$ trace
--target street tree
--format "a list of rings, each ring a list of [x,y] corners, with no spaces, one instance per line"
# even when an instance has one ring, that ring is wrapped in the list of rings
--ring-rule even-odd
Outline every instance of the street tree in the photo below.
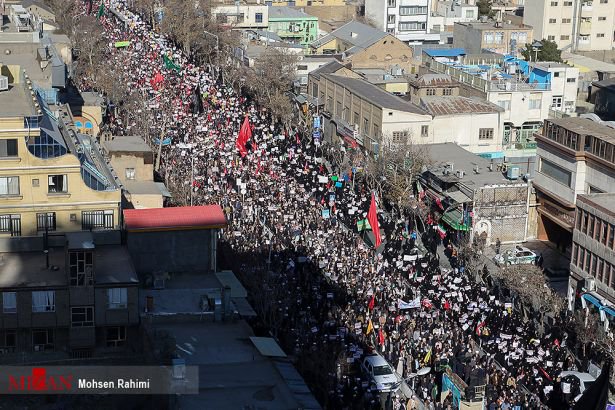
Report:
[[[493,0],[479,0],[475,3],[478,8],[478,12],[479,16],[486,16],[490,18],[492,18],[496,15],[492,8],[493,4]]]

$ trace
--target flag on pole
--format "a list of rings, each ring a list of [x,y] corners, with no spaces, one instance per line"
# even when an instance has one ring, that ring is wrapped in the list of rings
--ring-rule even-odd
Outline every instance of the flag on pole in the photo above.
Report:
[[[379,327],[378,338],[378,342],[380,346],[383,346],[385,342],[385,338],[384,334],[381,327],[380,329]]]
[[[371,318],[370,318],[368,322],[367,330],[366,331],[366,335],[369,335],[373,330],[373,324]]]
[[[240,129],[238,136],[236,140],[236,147],[239,151],[242,158],[247,154],[246,144],[250,138],[251,138],[252,134],[249,121],[247,115],[246,115],[243,123]]]
[[[105,11],[104,2],[101,2],[96,18],[97,18],[97,20],[104,15]]]
[[[174,63],[172,59],[165,54],[163,54],[163,60],[166,68],[168,69],[175,70],[178,74],[181,70],[181,67],[175,63]]]
[[[368,304],[368,310],[371,311],[374,309],[375,303],[375,295],[373,294]]]
[[[423,364],[426,364],[430,362],[432,353],[432,349],[431,347],[425,356],[423,360]]]
[[[380,232],[377,216],[377,211],[374,192],[372,192],[371,204],[369,209],[367,218],[371,227],[372,227],[372,231],[374,235],[374,242],[375,248],[378,248],[382,242]]]

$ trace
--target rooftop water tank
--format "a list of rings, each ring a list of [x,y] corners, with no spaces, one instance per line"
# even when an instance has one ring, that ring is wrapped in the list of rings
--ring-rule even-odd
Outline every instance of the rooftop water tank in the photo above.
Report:
[[[520,176],[520,168],[517,166],[511,166],[507,168],[507,178],[513,180],[517,180]]]

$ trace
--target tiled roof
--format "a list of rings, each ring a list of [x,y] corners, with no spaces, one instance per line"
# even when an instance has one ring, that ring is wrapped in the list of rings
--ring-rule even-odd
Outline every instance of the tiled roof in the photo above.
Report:
[[[127,209],[123,211],[125,228],[129,231],[138,231],[147,230],[151,231],[162,230],[175,230],[201,228],[208,229],[223,227],[227,225],[226,219],[221,207],[218,205],[207,205],[205,206],[177,207],[167,208],[133,209]]]

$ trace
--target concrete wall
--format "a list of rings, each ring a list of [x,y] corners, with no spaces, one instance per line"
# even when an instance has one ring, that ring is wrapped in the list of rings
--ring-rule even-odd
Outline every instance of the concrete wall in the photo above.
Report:
[[[135,171],[135,181],[153,181],[153,174],[154,170],[153,165],[153,160],[150,161],[146,164],[143,157],[139,155],[133,155],[126,153],[112,153],[110,162],[119,179],[124,182],[127,181],[126,172],[126,168],[133,168]],[[152,154],[144,154],[149,155],[150,159],[153,159]]]
[[[212,270],[212,264],[215,260],[215,251],[213,244],[216,238],[217,230],[200,230],[167,231],[159,232],[128,232],[127,237],[127,243],[136,271],[140,274],[159,272],[203,272]]]
[[[541,122],[549,116],[549,108],[552,102],[552,91],[547,91],[521,92],[493,91],[487,93],[487,100],[497,105],[502,106],[501,101],[508,101],[510,108],[505,110],[502,116],[502,121],[511,123],[518,128],[527,122]],[[530,101],[536,99],[541,101],[539,109],[530,109]]]
[[[421,143],[434,143],[455,142],[467,150],[474,153],[490,153],[502,151],[503,122],[500,119],[501,112],[494,113],[476,114],[461,114],[446,116],[437,116],[433,118],[432,125],[433,130],[427,139],[421,139]],[[482,128],[493,128],[493,139],[479,139],[479,133]],[[454,128],[450,124],[455,124]]]
[[[537,152],[537,157],[536,174],[534,180],[536,184],[543,188],[547,189],[553,194],[571,203],[575,203],[576,194],[574,189],[577,178],[585,181],[584,168],[579,176],[577,165],[574,159],[566,157],[553,148],[549,147],[545,144],[538,143]],[[571,174],[571,185],[568,186],[546,175],[541,172],[541,162],[543,158],[570,172]]]
[[[240,4],[239,6],[231,5],[219,5],[212,8],[212,18],[215,22],[219,14],[220,15],[228,15],[228,20],[230,24],[232,22],[234,28],[260,28],[265,29],[268,25],[268,7],[265,5],[250,5]],[[236,17],[235,16],[237,12],[242,13],[244,17],[243,22],[237,23],[235,21]],[[256,22],[256,13],[262,13],[262,21],[259,23]]]
[[[349,60],[352,64],[352,69],[369,68],[381,68],[389,71],[393,66],[399,66],[408,74],[415,72],[417,68],[413,61],[413,49],[390,34],[364,50],[352,56]]]
[[[387,9],[385,0],[365,0],[365,16],[380,30],[386,32],[386,15]]]
[[[547,20],[548,25],[548,14],[551,10],[563,17],[561,13],[565,11],[563,7],[563,2],[560,2],[559,7],[546,6],[550,4],[550,0],[530,0],[525,2],[523,17],[523,23],[533,27],[534,34],[534,38],[539,39],[546,39],[551,32],[545,24],[545,17]],[[556,37],[559,42],[559,35],[555,33],[552,34],[558,36]],[[572,32],[572,27],[570,27],[570,32]]]

